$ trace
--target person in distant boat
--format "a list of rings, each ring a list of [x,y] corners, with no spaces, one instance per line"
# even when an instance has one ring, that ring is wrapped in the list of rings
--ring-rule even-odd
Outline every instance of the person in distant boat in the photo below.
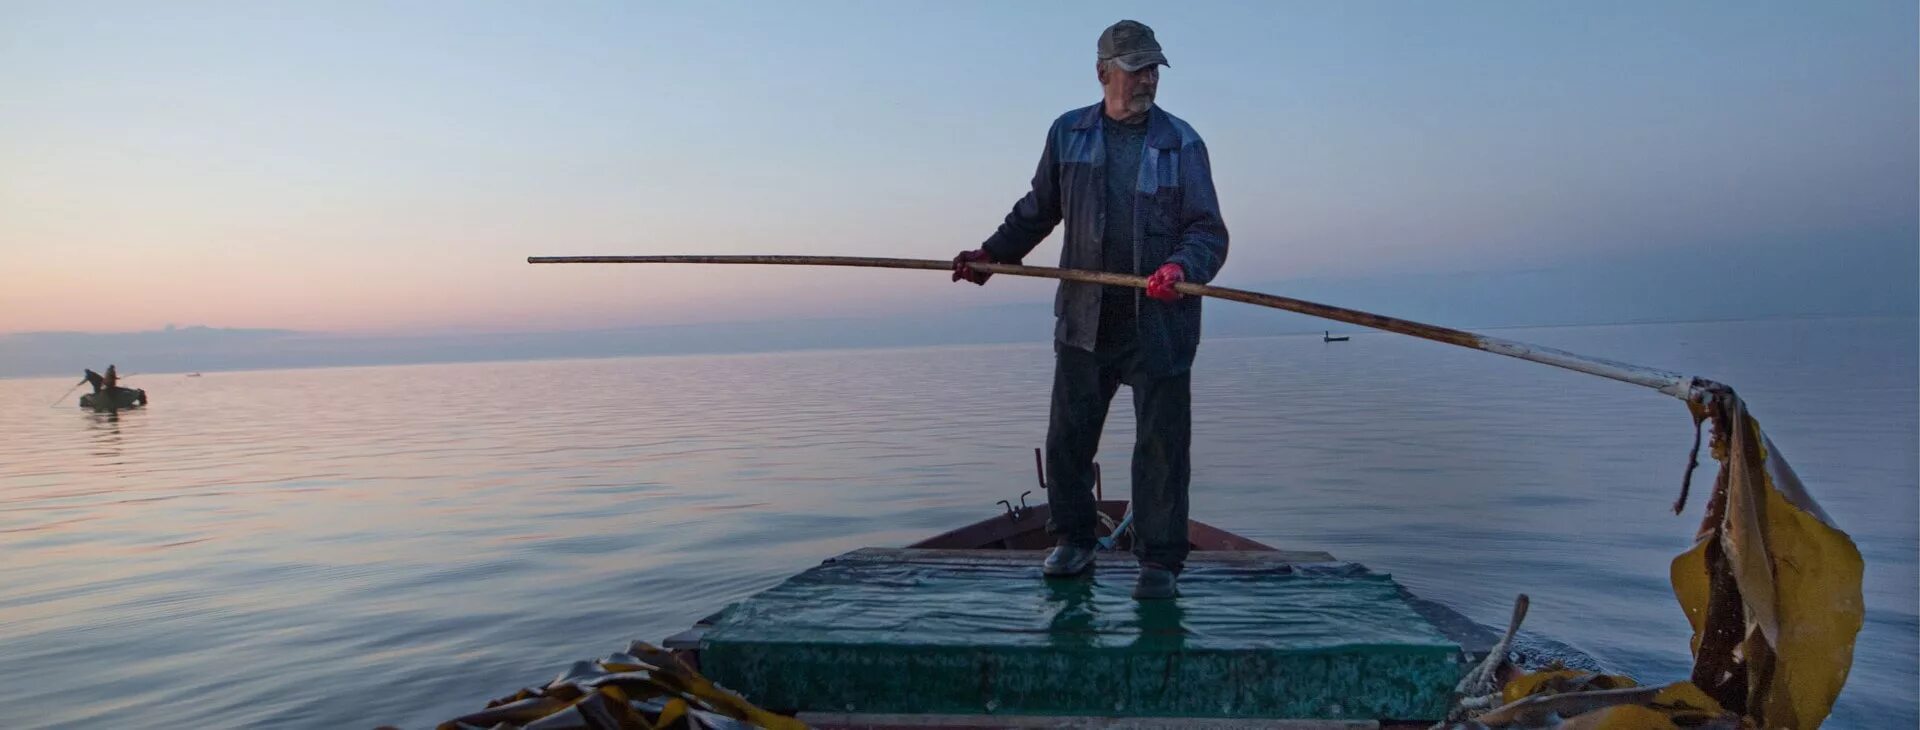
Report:
[[[111,363],[106,371],[103,380],[103,389],[111,396],[117,388],[117,382],[118,378],[116,366]]]
[[[1208,283],[1220,270],[1228,252],[1228,233],[1219,208],[1206,145],[1190,125],[1154,105],[1161,68],[1168,62],[1150,27],[1124,19],[1103,31],[1097,44],[1096,74],[1104,93],[1101,103],[1067,112],[1052,123],[1030,189],[981,247],[955,256],[953,278],[984,285],[991,274],[970,268],[976,262],[1018,263],[1063,221],[1067,225],[1060,266],[1148,276],[1145,297],[1135,288],[1062,281],[1056,295],[1055,366],[1046,448],[1047,488],[1051,512],[1048,529],[1057,542],[1042,568],[1047,576],[1076,575],[1092,566],[1096,543],[1092,464],[1111,401],[1121,383],[1131,386],[1138,429],[1132,463],[1135,552],[1141,564],[1135,598],[1172,598],[1187,554],[1191,424],[1190,372],[1200,335],[1201,297],[1183,297],[1173,286],[1180,282]]]
[[[91,385],[93,394],[98,394],[102,392],[104,385],[104,379],[100,374],[90,369],[84,369],[84,379]]]

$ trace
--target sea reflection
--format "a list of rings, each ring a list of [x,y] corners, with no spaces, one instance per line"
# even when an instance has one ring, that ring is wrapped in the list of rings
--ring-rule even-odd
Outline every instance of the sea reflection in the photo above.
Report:
[[[0,380],[0,677],[0,726],[430,726],[635,639],[657,641],[745,596],[848,549],[905,544],[1001,512],[995,502],[1033,488],[1032,447],[1044,440],[1051,351],[1041,342],[1023,346],[302,370],[145,380],[154,405],[111,414],[47,407],[71,379]],[[1366,333],[1331,348],[1311,337],[1206,341],[1195,374],[1193,517],[1281,548],[1318,549],[1367,565],[1484,623],[1504,625],[1515,592],[1534,598],[1527,627],[1651,681],[1686,676],[1690,633],[1666,582],[1669,561],[1690,544],[1701,500],[1682,517],[1669,513],[1693,426],[1679,402],[1640,389],[1477,353]],[[1791,321],[1528,330],[1506,336],[1714,377],[1737,386],[1816,496],[1866,554],[1868,618],[1832,728],[1914,725],[1917,585],[1916,327],[1912,319]],[[1034,623],[1068,644],[1100,632],[1179,647],[1193,640],[1183,610],[1206,597],[1131,602],[1129,570],[1036,586]],[[1115,408],[1099,460],[1111,467],[1130,461],[1131,409]],[[1111,468],[1110,495],[1127,495],[1127,468]],[[76,686],[114,701],[73,702]]]

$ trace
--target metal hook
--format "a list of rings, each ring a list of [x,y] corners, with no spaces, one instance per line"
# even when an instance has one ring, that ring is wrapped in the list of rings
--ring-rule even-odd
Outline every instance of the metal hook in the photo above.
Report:
[[[1006,508],[1006,516],[1012,521],[1017,521],[1018,517],[1011,503],[1007,500],[1000,500],[996,502]]]
[[[1020,512],[1025,512],[1028,508],[1026,501],[1026,497],[1031,494],[1031,490],[1023,491],[1020,497]]]

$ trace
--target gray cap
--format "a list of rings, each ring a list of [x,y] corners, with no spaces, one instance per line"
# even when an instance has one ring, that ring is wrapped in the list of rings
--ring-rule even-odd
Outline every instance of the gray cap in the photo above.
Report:
[[[1155,64],[1170,65],[1163,54],[1151,28],[1134,20],[1121,20],[1104,30],[1098,41],[1098,60],[1116,60],[1121,67],[1130,72]]]

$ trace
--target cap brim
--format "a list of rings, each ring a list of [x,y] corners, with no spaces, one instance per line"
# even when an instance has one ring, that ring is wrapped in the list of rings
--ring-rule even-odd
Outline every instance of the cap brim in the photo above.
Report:
[[[1114,60],[1120,67],[1129,72],[1134,72],[1151,65],[1162,65],[1171,66],[1161,51],[1144,51],[1117,57]]]

